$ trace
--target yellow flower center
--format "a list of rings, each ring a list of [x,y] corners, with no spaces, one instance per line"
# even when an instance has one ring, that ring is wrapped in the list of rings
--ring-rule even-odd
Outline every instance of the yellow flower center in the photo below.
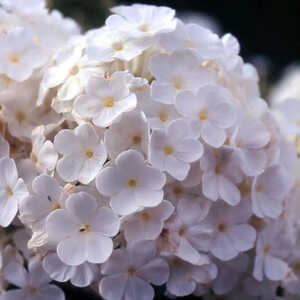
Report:
[[[86,149],[85,152],[85,156],[89,159],[93,157],[94,155],[94,154],[93,150],[90,149]]]
[[[143,32],[149,32],[150,31],[150,27],[146,24],[143,24],[139,26],[138,29]]]
[[[165,155],[172,155],[174,153],[174,149],[171,145],[167,145],[163,148]]]
[[[26,120],[26,114],[22,111],[18,111],[15,116],[16,120],[20,123],[21,123]]]
[[[136,268],[132,266],[128,268],[127,272],[129,276],[135,276],[137,271],[136,272]]]
[[[125,48],[124,47],[123,43],[119,42],[115,42],[117,43],[113,43],[112,48],[113,50],[119,52],[117,51],[121,51]]]
[[[183,85],[182,87],[182,81],[179,77],[175,77],[173,80],[173,84],[174,88],[179,90],[182,89]]]
[[[12,197],[14,194],[12,189],[8,184],[5,189],[6,189],[6,192],[9,197]]]
[[[111,97],[106,97],[103,101],[104,107],[110,108],[114,106],[115,102],[113,98]]]
[[[208,113],[207,112],[203,110],[204,111],[200,111],[198,115],[200,121],[204,121],[207,120],[208,117]]]
[[[129,179],[127,183],[128,187],[133,188],[137,187],[137,181],[134,179]]]
[[[77,75],[78,74],[80,69],[79,68],[76,64],[75,67],[74,65],[70,71],[70,75],[73,76]]]
[[[224,233],[227,229],[227,225],[224,223],[222,223],[218,225],[218,231],[222,233]]]
[[[185,40],[184,42],[184,46],[187,48],[194,48],[195,46],[193,42],[189,40]]]
[[[168,115],[164,112],[162,112],[159,114],[159,118],[162,122],[166,122],[168,119]]]
[[[11,63],[16,64],[20,62],[20,56],[16,54],[10,54],[8,58],[8,59]]]
[[[61,208],[60,204],[56,202],[55,202],[51,204],[51,210],[53,211]]]
[[[142,138],[139,136],[133,136],[132,141],[132,142],[134,145],[138,145],[141,144]]]
[[[91,226],[87,224],[83,224],[80,228],[79,231],[82,233],[86,233],[91,231]]]
[[[150,213],[146,211],[147,212],[142,212],[140,216],[143,221],[149,221],[151,218],[151,214]]]

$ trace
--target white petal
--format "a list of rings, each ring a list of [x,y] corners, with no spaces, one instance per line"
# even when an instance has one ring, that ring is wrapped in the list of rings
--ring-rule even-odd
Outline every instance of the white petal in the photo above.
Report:
[[[219,178],[219,186],[218,184],[219,189],[220,197],[226,202],[231,205],[237,205],[240,201],[240,192],[238,188],[228,179],[224,176],[220,175],[222,176],[218,176]]]
[[[218,128],[209,122],[204,122],[201,129],[201,136],[206,143],[213,147],[217,148],[221,147],[224,143],[226,139],[226,135],[224,129]]]
[[[88,234],[88,237],[86,247],[86,260],[92,263],[102,263],[106,261],[110,256],[112,252],[113,248],[113,244],[111,239],[107,237],[102,236],[101,234],[95,233],[91,232],[93,233]]]
[[[122,274],[118,274],[116,275],[104,277],[100,282],[99,287],[99,292],[101,296],[108,300],[122,300],[125,290],[127,282],[127,276]]]
[[[61,159],[58,162],[57,167],[57,171],[60,177],[64,180],[68,182],[70,182],[74,181],[79,178],[81,169],[82,169],[84,162],[83,156],[70,154],[70,155],[65,156]]]
[[[154,295],[154,291],[151,285],[145,281],[137,277],[132,276],[128,278],[128,280],[125,292],[125,296],[124,300],[146,300],[153,299]]]
[[[266,276],[268,279],[276,281],[281,280],[287,275],[288,270],[288,266],[286,262],[270,255],[268,255],[265,257],[264,266]]]

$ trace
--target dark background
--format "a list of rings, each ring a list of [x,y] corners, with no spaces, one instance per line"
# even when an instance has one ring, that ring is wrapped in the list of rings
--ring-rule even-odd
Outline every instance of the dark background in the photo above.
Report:
[[[99,0],[49,0],[50,7],[60,10],[65,16],[69,16],[76,19],[86,29],[97,27],[103,25],[105,18],[109,13],[109,7],[120,4],[130,4],[138,2],[140,3],[169,6],[177,10],[178,14],[186,12],[207,14],[216,19],[219,24],[222,33],[231,32],[237,37],[241,45],[241,54],[245,61],[254,61],[253,58],[257,56],[262,56],[266,59],[266,63],[258,64],[259,70],[263,74],[264,87],[268,86],[276,80],[287,66],[292,63],[296,63],[300,58],[300,36],[299,32],[300,24],[300,0],[167,0],[137,1]],[[98,298],[89,295],[85,289],[68,288],[67,285],[63,285],[67,295],[67,300],[75,300],[79,299],[92,300]],[[193,297],[186,297],[182,299],[193,299]],[[161,296],[155,299],[166,299]],[[263,93],[267,96],[267,88]]]

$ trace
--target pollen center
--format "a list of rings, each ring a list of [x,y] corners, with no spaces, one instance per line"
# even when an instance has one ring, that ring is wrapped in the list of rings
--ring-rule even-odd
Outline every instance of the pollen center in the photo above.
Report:
[[[222,233],[224,233],[227,229],[227,225],[224,223],[222,223],[218,225],[218,231]]]
[[[166,122],[168,119],[168,115],[164,112],[162,112],[159,114],[159,118],[162,122]]]
[[[127,271],[128,275],[133,276],[137,275],[136,274],[136,268],[132,266],[130,267],[129,267]]]
[[[173,80],[173,84],[174,88],[179,90],[182,89],[183,85],[182,87],[182,82],[180,78],[179,77],[175,77]]]
[[[145,32],[145,33],[150,31],[150,27],[146,24],[143,24],[139,26],[138,29],[143,32]]]
[[[181,195],[183,192],[183,188],[180,186],[175,186],[173,189],[173,193],[177,196]]]
[[[94,154],[93,150],[89,149],[86,149],[85,152],[85,156],[90,159],[91,158],[95,155]]]
[[[174,148],[172,146],[168,145],[163,148],[165,155],[172,155],[174,152]]]
[[[9,55],[8,59],[11,63],[16,64],[20,62],[20,56],[16,54],[13,54]]]
[[[134,145],[138,145],[141,144],[142,138],[139,136],[133,136],[132,141],[132,142]]]
[[[140,216],[143,221],[149,221],[151,218],[151,214],[150,213],[146,211],[147,212],[142,212]]]
[[[77,75],[79,72],[79,68],[76,64],[75,67],[74,65],[70,71],[70,75],[73,76]]]
[[[202,121],[207,120],[208,116],[208,113],[207,112],[203,110],[204,111],[200,111],[198,115],[200,121]]]
[[[20,111],[18,111],[15,116],[16,120],[20,123],[21,123],[26,120],[26,116],[24,112]]]
[[[8,184],[5,189],[6,189],[6,192],[9,197],[12,197],[14,194],[12,189]]]
[[[187,48],[194,48],[194,43],[193,42],[189,40],[185,40],[184,42],[184,46]]]
[[[137,181],[134,179],[129,179],[127,183],[130,188],[135,188],[137,185]]]
[[[86,233],[91,231],[91,226],[87,224],[84,224],[80,227],[79,231],[83,233]]]
[[[125,48],[124,47],[123,43],[119,42],[115,42],[117,43],[113,43],[112,47],[114,51],[121,51]]]
[[[106,97],[103,101],[104,106],[108,108],[110,108],[114,106],[115,102],[113,98],[111,97]]]
[[[52,211],[56,210],[61,208],[60,204],[56,202],[55,202],[50,205],[52,206],[50,206]]]

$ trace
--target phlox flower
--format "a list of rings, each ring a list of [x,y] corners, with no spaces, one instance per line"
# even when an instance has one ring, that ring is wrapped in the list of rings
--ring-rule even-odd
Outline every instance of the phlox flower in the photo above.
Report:
[[[154,207],[160,204],[163,199],[163,193],[162,189],[166,181],[166,177],[163,173],[156,169],[147,165],[142,155],[135,150],[127,150],[118,155],[118,156],[115,160],[115,165],[106,167],[98,173],[96,180],[96,185],[99,192],[105,196],[110,197],[110,205],[115,212],[120,215],[128,215],[134,212],[139,208],[146,207]]]
[[[113,248],[112,237],[118,233],[120,224],[118,217],[108,207],[98,207],[97,200],[91,195],[84,192],[81,192],[70,195],[66,201],[64,209],[58,209],[54,211],[47,217],[46,224],[46,230],[50,241],[57,241],[57,253],[60,259],[65,263],[72,266],[77,266],[85,262],[98,263],[103,263],[108,259],[112,252]]]

